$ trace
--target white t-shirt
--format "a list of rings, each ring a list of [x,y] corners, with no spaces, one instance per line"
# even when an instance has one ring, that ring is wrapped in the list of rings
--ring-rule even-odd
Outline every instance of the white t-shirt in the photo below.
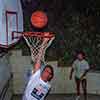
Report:
[[[34,73],[35,74],[31,76],[26,88],[25,92],[24,93],[23,100],[44,100],[44,98],[47,94],[49,90],[51,87],[51,86],[48,82],[44,82],[43,79],[42,81],[40,77],[41,73],[40,68],[38,71]]]
[[[72,66],[74,68],[75,72],[75,76],[78,78],[80,78],[83,74],[85,71],[89,69],[89,65],[87,61],[85,60],[79,61],[81,60],[76,59],[78,60],[75,60]]]

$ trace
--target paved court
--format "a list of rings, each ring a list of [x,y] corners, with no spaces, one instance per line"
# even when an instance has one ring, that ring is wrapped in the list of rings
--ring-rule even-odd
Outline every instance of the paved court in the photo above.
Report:
[[[46,100],[75,100],[75,95],[71,95],[59,94],[51,94],[49,95],[48,95]],[[100,100],[100,95],[88,95],[88,100]],[[13,99],[11,100],[21,100],[21,96],[13,96]],[[80,100],[84,100],[82,95]]]

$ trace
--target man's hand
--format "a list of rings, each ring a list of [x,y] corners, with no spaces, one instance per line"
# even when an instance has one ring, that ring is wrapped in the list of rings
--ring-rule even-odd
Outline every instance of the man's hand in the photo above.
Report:
[[[82,75],[80,78],[80,81],[84,79],[82,78],[86,77]]]

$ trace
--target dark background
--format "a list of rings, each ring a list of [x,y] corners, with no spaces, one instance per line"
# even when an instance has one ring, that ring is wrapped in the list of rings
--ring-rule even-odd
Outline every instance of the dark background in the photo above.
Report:
[[[77,50],[82,50],[86,53],[87,59],[88,60],[90,64],[96,64],[96,69],[99,70],[100,70],[100,28],[99,29],[100,23],[100,0],[21,0],[23,9],[24,19],[24,31],[52,31],[56,35],[56,39],[55,39],[50,47],[46,52],[46,56],[47,60],[58,60],[59,67],[60,66],[66,66],[71,64],[73,60],[75,54]],[[43,10],[47,15],[49,20],[47,26],[41,30],[37,30],[31,25],[30,20],[31,14],[37,10]],[[22,42],[21,41],[19,46],[18,44],[19,48],[21,45],[22,49],[22,55],[25,56],[29,55],[29,50],[26,44]]]

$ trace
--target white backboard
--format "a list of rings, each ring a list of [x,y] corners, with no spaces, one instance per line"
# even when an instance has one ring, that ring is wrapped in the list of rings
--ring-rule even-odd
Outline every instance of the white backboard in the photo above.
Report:
[[[0,7],[1,5],[0,14],[0,34],[1,32],[0,37],[0,47],[8,48],[17,42],[18,42],[19,38],[13,39],[12,36],[12,32],[15,31],[16,31],[16,34],[14,35],[18,35],[17,31],[18,32],[23,32],[23,16],[21,4],[20,0],[0,0]]]

